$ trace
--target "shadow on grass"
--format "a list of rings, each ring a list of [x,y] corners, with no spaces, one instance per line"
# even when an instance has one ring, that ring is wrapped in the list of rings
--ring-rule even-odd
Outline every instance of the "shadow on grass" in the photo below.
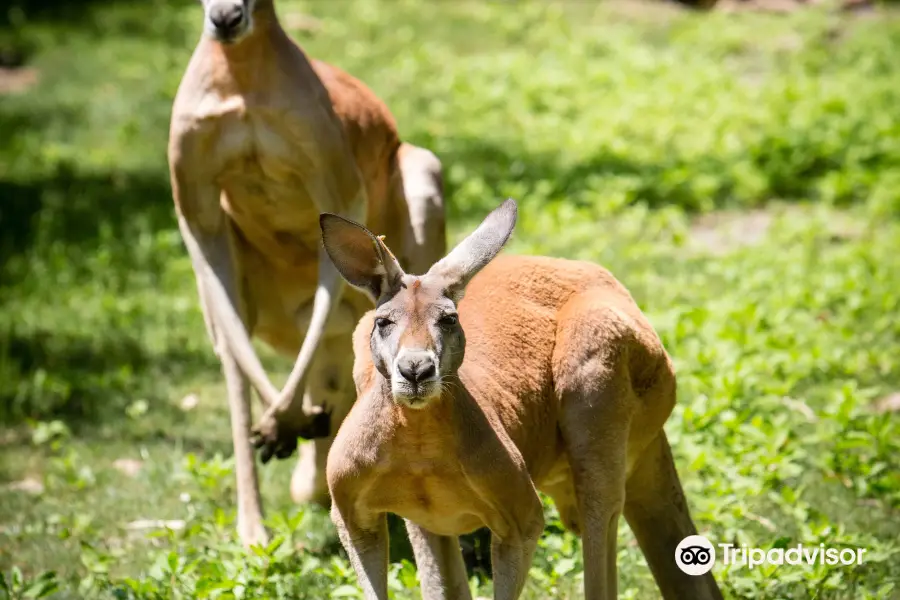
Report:
[[[94,11],[106,8],[113,8],[118,9],[136,7],[143,10],[154,4],[156,9],[164,10],[174,5],[199,4],[198,0],[80,0],[76,2],[69,0],[7,0],[4,4],[4,10],[0,11],[0,30],[7,28],[12,28],[24,21],[31,23],[60,23],[77,27],[93,17]]]
[[[76,110],[54,105],[51,114],[46,106],[0,105],[0,160],[13,168],[0,171],[0,342],[0,417],[6,424],[33,419],[63,418],[75,427],[102,419],[107,413],[118,414],[127,403],[143,396],[151,400],[161,393],[161,380],[172,380],[168,373],[216,367],[214,357],[174,346],[152,354],[145,343],[146,324],[116,325],[114,319],[100,319],[101,325],[79,325],[80,307],[64,305],[67,288],[98,276],[104,267],[102,293],[126,295],[134,273],[146,274],[139,293],[152,294],[154,278],[182,248],[167,237],[161,245],[154,233],[175,230],[175,216],[165,165],[142,172],[115,170],[86,172],[70,162],[55,161],[33,147],[35,136],[49,137],[49,128],[76,128],[81,115]],[[52,310],[52,319],[37,323],[13,311],[27,310],[32,301],[44,312],[55,299],[55,287],[59,287],[59,310]],[[165,370],[167,376],[160,379],[147,374]]]
[[[529,153],[522,150],[479,139],[453,138],[439,144],[445,148],[440,157],[446,170],[457,164],[464,165],[467,172],[477,174],[491,190],[497,191],[510,186],[522,186],[528,190],[540,190],[541,197],[589,206],[577,198],[592,190],[592,183],[605,176],[623,176],[634,180],[634,197],[654,208],[673,204],[689,210],[697,210],[711,202],[709,196],[699,197],[686,180],[683,184],[668,182],[667,173],[677,168],[676,164],[641,163],[624,156],[602,150],[580,162],[567,163],[559,159],[558,155],[550,153]],[[452,181],[447,181],[448,204],[451,216],[465,220],[481,218],[483,210],[496,200],[488,197],[483,205],[461,206],[452,201],[457,188]],[[723,202],[730,196],[730,186],[722,186],[712,201]],[[710,167],[724,171],[728,168],[723,164]],[[526,202],[528,198],[517,199]]]
[[[442,149],[440,156],[446,171],[458,164],[482,180],[493,193],[498,194],[511,187],[525,188],[526,197],[517,199],[527,204],[532,190],[538,192],[534,197],[588,207],[594,201],[584,199],[603,193],[603,178],[617,177],[626,180],[633,202],[640,202],[653,209],[675,205],[691,213],[715,208],[756,206],[774,198],[784,201],[806,201],[817,196],[817,185],[822,178],[846,168],[845,149],[811,149],[804,141],[777,137],[761,139],[744,149],[742,156],[759,175],[765,185],[752,191],[754,197],[748,197],[749,191],[740,189],[744,175],[735,169],[736,157],[707,155],[686,162],[674,151],[671,159],[657,162],[641,162],[627,156],[601,149],[581,162],[566,163],[553,153],[529,153],[520,148],[503,146],[498,143],[476,138],[452,138],[427,142]],[[451,219],[480,220],[485,210],[492,208],[496,198],[489,197],[468,206],[452,201],[458,186],[447,177],[446,188]],[[857,199],[852,193],[834,199],[837,204],[845,205]],[[891,164],[892,156],[873,156],[871,168],[875,169],[879,160]]]
[[[0,214],[0,272],[5,271],[0,288],[10,285],[12,275],[7,267],[13,258],[26,259],[39,254],[54,245],[81,251],[95,251],[100,244],[113,246],[118,260],[125,263],[134,249],[136,236],[141,233],[172,229],[176,226],[170,185],[164,161],[146,171],[111,170],[98,172],[85,172],[72,162],[51,159],[36,151],[32,141],[35,136],[50,137],[47,128],[77,128],[82,115],[74,108],[54,104],[51,108],[20,105],[0,106],[0,129],[3,133],[0,143],[0,159],[13,166],[5,173],[0,169],[0,196],[2,203]],[[18,161],[30,161],[23,165]]]
[[[150,355],[140,340],[118,332],[85,332],[76,334],[45,329],[21,331],[12,328],[0,334],[0,417],[8,424],[28,418],[37,419],[63,418],[76,429],[93,423],[110,415],[120,415],[127,405],[139,398],[160,399],[166,390],[160,378],[147,375],[165,373],[167,380],[201,370],[211,370],[217,368],[212,354],[175,347],[169,347],[163,355]]]
[[[97,38],[114,33],[132,38],[165,39],[174,44],[182,45],[190,36],[178,19],[178,11],[172,9],[185,5],[197,5],[198,23],[202,12],[196,0],[4,0],[0,13],[0,67],[14,68],[26,65],[47,41],[35,32],[42,28],[48,28],[63,36],[69,31],[77,30]]]
[[[3,199],[3,210],[0,216],[0,263],[17,256],[26,257],[54,244],[88,250],[95,249],[99,243],[111,244],[127,254],[133,245],[136,235],[175,228],[175,218],[169,183],[163,174],[116,172],[84,174],[77,172],[72,165],[61,163],[56,166],[53,173],[39,179],[25,180],[0,180],[0,195]]]

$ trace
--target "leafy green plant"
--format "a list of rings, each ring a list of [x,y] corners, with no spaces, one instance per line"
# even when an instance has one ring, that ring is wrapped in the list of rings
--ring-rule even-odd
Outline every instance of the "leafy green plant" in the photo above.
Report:
[[[18,567],[13,567],[8,574],[0,573],[0,592],[4,593],[4,598],[11,600],[46,598],[55,593],[59,588],[55,573],[51,571],[44,572],[33,580],[27,580]]]

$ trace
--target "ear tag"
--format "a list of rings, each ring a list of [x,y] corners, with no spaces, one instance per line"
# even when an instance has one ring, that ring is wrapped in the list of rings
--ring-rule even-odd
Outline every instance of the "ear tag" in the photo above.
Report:
[[[377,235],[373,241],[373,244],[375,244],[376,251],[379,251],[379,245],[381,250],[382,250],[392,259],[396,261],[397,260],[391,251],[384,242],[386,235]]]

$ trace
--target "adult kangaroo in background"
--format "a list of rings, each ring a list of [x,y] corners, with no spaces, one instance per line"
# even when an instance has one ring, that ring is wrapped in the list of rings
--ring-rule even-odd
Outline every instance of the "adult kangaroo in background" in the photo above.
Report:
[[[329,502],[323,467],[334,435],[354,400],[351,333],[369,300],[354,290],[342,295],[342,281],[320,245],[319,214],[325,210],[357,219],[386,234],[397,246],[399,261],[410,268],[425,268],[445,252],[445,231],[440,162],[430,151],[400,142],[393,117],[385,105],[360,82],[336,68],[308,58],[280,26],[272,0],[204,0],[204,30],[174,99],[168,152],[171,180],[179,227],[192,262],[207,331],[222,364],[229,400],[236,465],[239,535],[246,545],[266,540],[253,446],[261,448],[261,461],[291,456],[299,436],[318,439],[302,446],[290,487],[295,501]],[[270,383],[250,343],[253,334],[296,362],[281,392]],[[255,388],[266,411],[251,433],[250,384]]]
[[[675,552],[680,540],[697,532],[690,516],[663,427],[674,406],[676,385],[672,364],[660,340],[628,292],[607,270],[590,263],[542,257],[507,256],[494,259],[513,231],[517,214],[516,202],[508,199],[471,234],[422,276],[406,274],[387,246],[365,227],[337,215],[321,216],[324,247],[344,279],[368,294],[376,308],[361,319],[354,333],[354,379],[359,396],[336,437],[326,467],[334,520],[367,600],[387,599],[387,512],[404,517],[419,568],[424,599],[471,599],[457,537],[485,525],[491,529],[495,600],[515,600],[521,593],[544,522],[538,488],[553,497],[564,524],[583,538],[585,598],[608,600],[617,597],[616,544],[618,518],[624,512],[665,599],[690,600],[722,599],[713,575],[689,576],[676,567]]]

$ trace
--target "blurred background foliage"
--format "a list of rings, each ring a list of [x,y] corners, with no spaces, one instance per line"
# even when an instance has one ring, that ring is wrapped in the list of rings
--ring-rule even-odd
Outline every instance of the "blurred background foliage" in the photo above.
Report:
[[[802,541],[865,545],[872,561],[859,571],[823,568],[716,572],[730,598],[897,597],[900,434],[895,415],[876,411],[898,391],[900,239],[900,21],[892,8],[878,4],[852,13],[828,2],[773,15],[720,3],[711,11],[690,11],[662,2],[448,2],[417,0],[278,1],[283,24],[311,55],[334,63],[365,81],[392,108],[404,138],[434,150],[443,161],[453,240],[505,196],[519,199],[522,216],[511,251],[552,254],[602,262],[627,285],[658,328],[679,369],[680,403],[668,426],[698,525],[716,538],[760,545]],[[165,155],[171,100],[201,28],[202,9],[192,0],[12,2],[0,9],[0,485],[0,566],[9,595],[60,591],[62,597],[203,597],[217,593],[239,597],[354,597],[354,581],[324,513],[290,506],[286,492],[290,463],[266,467],[262,477],[282,546],[249,561],[232,543],[233,493],[226,408],[216,361],[207,344],[190,267],[175,226]],[[563,532],[548,502],[548,529],[530,578],[530,598],[579,598],[579,543]],[[655,592],[645,564],[623,524],[620,568],[623,597],[644,598]],[[148,517],[185,520],[182,532],[149,540],[124,525]],[[415,572],[409,562],[395,562],[391,590],[409,598]],[[259,347],[268,367],[284,375],[286,362]],[[489,580],[476,568],[474,586],[489,591]],[[116,460],[136,460],[135,475]]]

